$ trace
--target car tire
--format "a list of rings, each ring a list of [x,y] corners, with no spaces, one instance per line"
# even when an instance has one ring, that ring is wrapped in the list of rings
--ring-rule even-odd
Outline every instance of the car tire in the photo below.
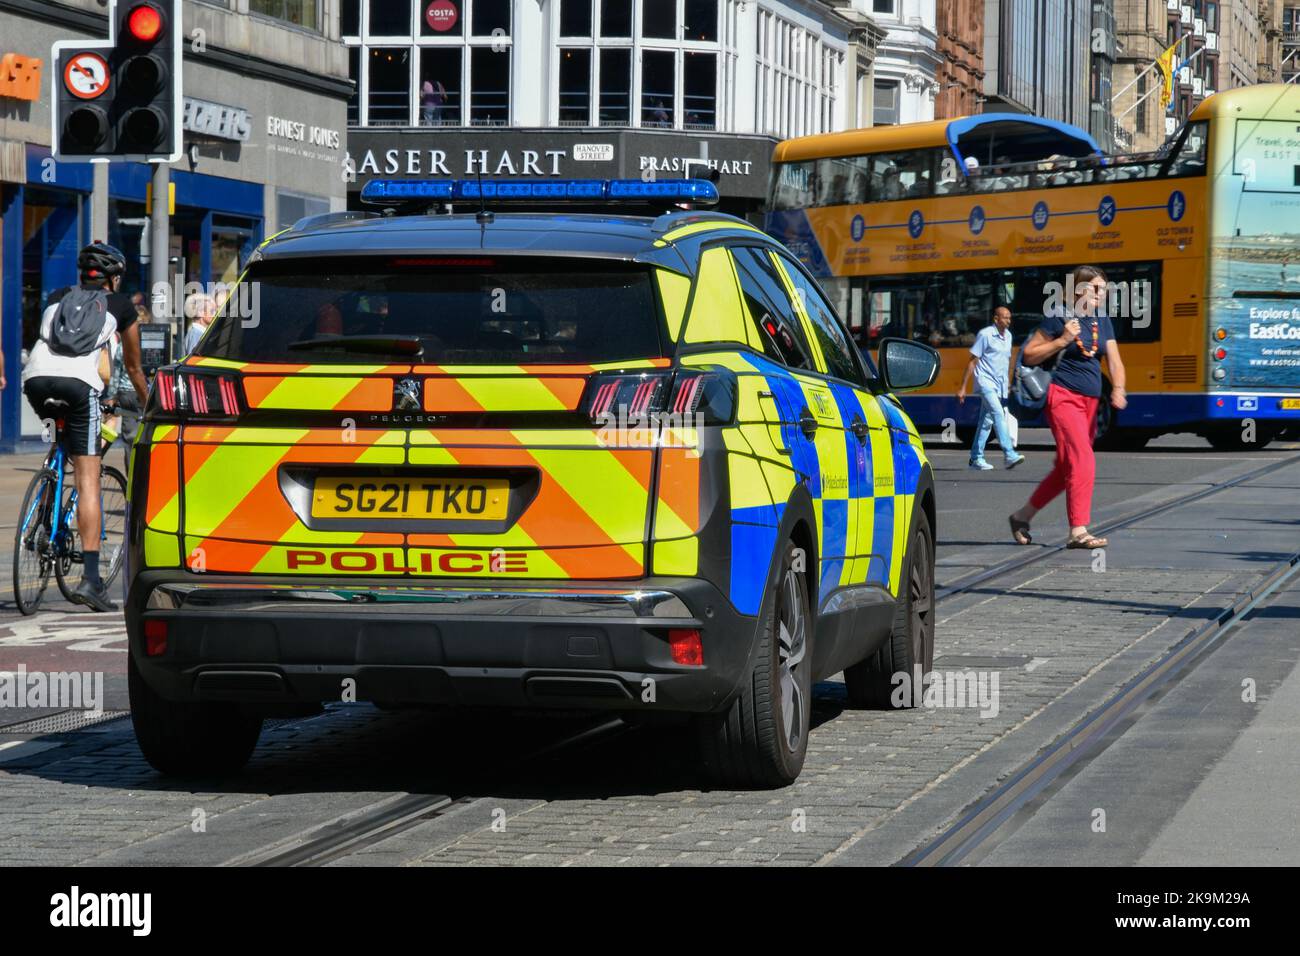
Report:
[[[133,656],[128,657],[128,687],[132,722],[140,749],[149,764],[165,775],[186,777],[223,775],[239,770],[247,763],[259,738],[263,722],[261,717],[247,714],[237,704],[218,702],[179,702],[165,699],[150,688],[139,672]]]
[[[758,645],[750,672],[733,702],[724,713],[701,716],[694,721],[702,765],[707,778],[716,786],[734,789],[766,789],[789,785],[799,776],[805,760],[810,726],[812,689],[810,644],[813,626],[807,574],[797,568],[798,547],[787,542],[775,588],[765,601],[757,632]]]
[[[848,701],[853,708],[898,709],[914,706],[921,698],[924,687],[915,686],[918,667],[923,679],[933,669],[935,612],[933,535],[927,514],[922,509],[918,514],[902,580],[904,593],[897,602],[891,632],[884,644],[868,658],[844,670]],[[912,693],[895,695],[894,674],[907,674]]]

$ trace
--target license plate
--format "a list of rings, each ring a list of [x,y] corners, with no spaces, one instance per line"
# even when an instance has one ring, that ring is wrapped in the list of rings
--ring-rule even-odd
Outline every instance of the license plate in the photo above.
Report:
[[[1296,410],[1300,409],[1300,398],[1285,398],[1279,400],[1279,408],[1285,410]]]
[[[488,479],[437,477],[431,478],[335,477],[318,477],[314,482],[311,513],[316,518],[372,520],[413,520],[426,519],[487,521],[501,521],[507,517],[509,482],[505,479]]]

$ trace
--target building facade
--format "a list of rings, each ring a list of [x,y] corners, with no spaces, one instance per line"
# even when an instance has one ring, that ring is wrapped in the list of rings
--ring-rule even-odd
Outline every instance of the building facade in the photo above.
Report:
[[[870,125],[893,125],[935,119],[940,70],[944,64],[944,57],[939,48],[935,0],[854,0],[854,6],[877,22],[887,32],[877,51],[874,66],[872,119]]]
[[[232,281],[258,241],[306,214],[345,206],[343,164],[350,85],[334,0],[188,0],[183,7],[184,158],[171,167],[175,203],[169,244],[172,276],[181,283]],[[55,162],[51,156],[52,44],[59,40],[107,38],[107,7],[96,0],[0,0],[0,50],[10,65],[38,61],[39,81],[29,90],[8,84],[0,89],[0,321],[8,387],[0,395],[0,448],[12,448],[21,436],[40,433],[18,387],[24,352],[34,343],[40,314],[51,291],[76,280],[76,251],[91,239],[107,239],[128,255],[127,291],[147,290],[150,248],[145,200],[151,170],[147,164]]]
[[[943,60],[936,76],[937,86],[934,108],[934,119],[953,118],[982,112],[984,97],[984,3],[980,0],[951,0],[937,4],[936,15],[937,49]]]
[[[1024,112],[1089,128],[1092,12],[1092,0],[987,0],[984,6],[984,112],[1003,111]]]
[[[1295,82],[1300,72],[1300,3],[1280,3],[1280,36],[1279,81],[1287,83]]]
[[[1231,57],[1224,58],[1221,31],[1234,29],[1224,25],[1224,3],[1207,0],[1116,0],[1116,27],[1121,51],[1115,70],[1116,147],[1122,151],[1139,152],[1158,148],[1199,103],[1229,81]],[[1163,111],[1160,105],[1162,78],[1158,70],[1150,69],[1159,56],[1176,43],[1176,67],[1171,100]],[[1258,41],[1250,41],[1250,30],[1238,30],[1240,49],[1236,57],[1237,76],[1257,75]]]
[[[1104,151],[1111,152],[1115,147],[1113,102],[1114,90],[1114,69],[1118,54],[1114,8],[1115,0],[1092,0],[1092,29],[1089,41],[1089,113],[1088,130]]]
[[[681,175],[716,167],[725,208],[744,214],[758,210],[765,194],[770,151],[775,140],[862,125],[876,47],[885,32],[854,7],[807,0],[341,0],[341,32],[355,91],[348,105],[351,203],[366,181],[377,176],[445,175],[599,177]]]
[[[1259,68],[1260,50],[1263,39],[1263,16],[1268,4],[1255,0],[1221,0],[1217,14],[1219,22],[1222,51],[1219,60],[1219,74],[1214,85],[1215,89],[1230,89],[1260,83]],[[1213,4],[1206,4],[1206,30],[1211,29]]]

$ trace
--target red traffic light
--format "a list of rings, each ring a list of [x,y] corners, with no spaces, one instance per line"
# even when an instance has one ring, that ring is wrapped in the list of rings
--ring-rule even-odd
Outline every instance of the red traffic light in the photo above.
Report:
[[[127,20],[127,28],[133,38],[140,42],[151,43],[158,39],[162,30],[162,16],[158,9],[149,4],[140,4],[130,11]]]

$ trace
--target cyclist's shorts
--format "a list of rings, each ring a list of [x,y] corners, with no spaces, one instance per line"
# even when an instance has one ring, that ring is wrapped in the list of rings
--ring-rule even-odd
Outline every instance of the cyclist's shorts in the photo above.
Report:
[[[59,437],[64,454],[71,456],[100,455],[100,437],[101,415],[98,390],[92,389],[87,383],[77,379],[64,377],[40,376],[28,380],[24,386],[24,391],[33,409],[42,420],[63,418],[64,424]],[[45,404],[52,400],[67,402],[67,409],[51,409]]]

